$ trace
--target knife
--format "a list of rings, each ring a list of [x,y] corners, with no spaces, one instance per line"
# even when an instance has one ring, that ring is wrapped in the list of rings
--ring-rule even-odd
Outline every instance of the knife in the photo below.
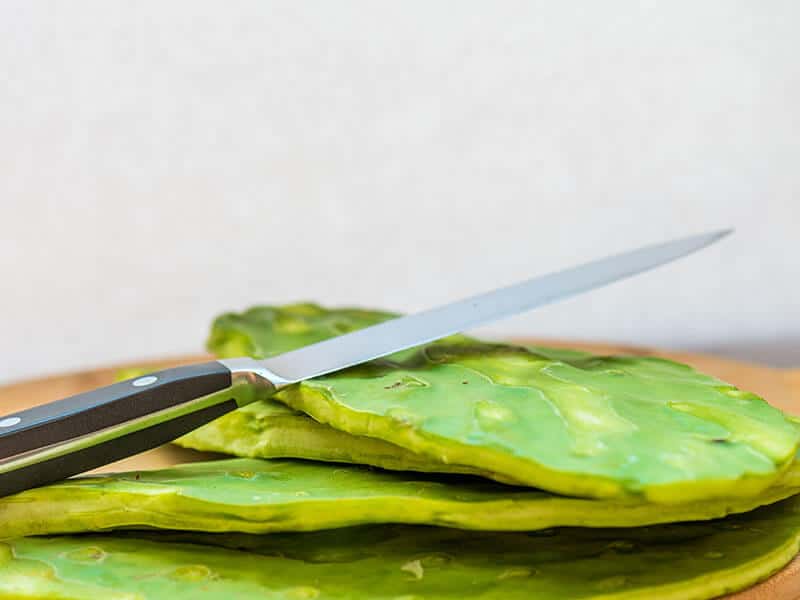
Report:
[[[729,234],[728,229],[644,247],[529,280],[409,316],[399,318],[323,341],[269,359],[231,358],[158,371],[0,418],[0,496],[60,480],[138,453],[170,441],[255,399],[265,398],[288,385],[336,371],[447,336],[497,319],[519,313],[635,275],[698,250]],[[235,394],[236,387],[244,385],[257,386],[258,394]],[[231,395],[216,393],[230,388]]]

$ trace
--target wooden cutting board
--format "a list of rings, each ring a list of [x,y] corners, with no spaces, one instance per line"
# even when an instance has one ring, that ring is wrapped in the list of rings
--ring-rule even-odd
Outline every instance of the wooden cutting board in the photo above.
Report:
[[[788,412],[800,415],[800,369],[790,370],[776,369],[707,355],[650,350],[645,348],[547,340],[518,340],[526,343],[577,348],[601,354],[657,355],[687,363],[700,370],[764,397],[772,404]],[[208,356],[195,356],[158,360],[146,360],[131,364],[25,381],[0,387],[0,413],[4,414],[112,383],[119,368],[130,366],[161,368],[186,363],[207,360]],[[729,596],[729,600],[800,600],[800,557],[797,557],[781,571],[765,581],[745,591]],[[104,467],[97,471],[112,471],[161,468],[184,462],[213,459],[218,456],[170,446],[164,446]]]

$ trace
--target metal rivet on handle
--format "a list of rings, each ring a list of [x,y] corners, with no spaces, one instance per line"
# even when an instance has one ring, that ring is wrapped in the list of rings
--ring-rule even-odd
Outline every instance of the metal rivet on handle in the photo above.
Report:
[[[16,425],[21,422],[21,417],[11,417],[0,420],[0,427],[10,427]]]
[[[158,378],[155,376],[149,375],[151,376],[145,376],[137,379],[132,382],[132,385],[136,387],[140,387],[149,385],[157,381]]]

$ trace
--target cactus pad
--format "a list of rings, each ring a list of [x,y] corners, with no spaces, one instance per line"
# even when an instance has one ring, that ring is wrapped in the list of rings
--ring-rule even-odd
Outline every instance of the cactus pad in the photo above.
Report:
[[[79,599],[90,598],[160,600],[254,598],[298,599],[403,598],[426,600],[465,598],[502,599],[696,599],[710,598],[747,587],[785,565],[797,551],[800,534],[800,502],[795,498],[748,513],[714,521],[627,529],[561,529],[530,533],[466,532],[450,529],[401,526],[364,527],[314,533],[259,536],[133,532],[125,534],[13,539],[0,544],[0,593],[3,597]]]
[[[729,497],[755,497],[774,483],[793,460],[800,434],[789,419],[762,399],[678,363],[655,358],[595,356],[480,342],[458,336],[284,389],[275,399],[340,431],[376,439],[404,448],[429,463],[441,463],[568,495],[602,498],[643,496],[652,502],[666,503]],[[259,307],[240,314],[223,315],[214,323],[208,347],[221,356],[248,354],[257,357],[269,356],[389,318],[387,313],[352,309],[330,310],[307,304],[275,308]]]
[[[30,490],[0,500],[0,538],[59,533],[72,533],[124,528],[150,528],[199,531],[263,533],[279,531],[304,531],[364,524],[390,523],[423,524],[478,530],[536,530],[555,526],[626,527],[668,522],[711,519],[773,503],[800,491],[800,463],[795,463],[777,484],[755,498],[691,502],[658,506],[639,498],[602,500],[564,497],[526,487],[511,487],[475,477],[412,474],[384,471],[358,466],[334,466],[305,461],[242,459],[232,459],[202,463],[194,463],[163,470],[134,472],[73,479],[58,484]]]

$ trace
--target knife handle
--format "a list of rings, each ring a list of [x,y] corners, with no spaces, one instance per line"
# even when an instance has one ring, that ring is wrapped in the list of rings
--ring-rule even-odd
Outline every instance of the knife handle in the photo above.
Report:
[[[0,497],[5,496],[58,481],[167,443],[238,407],[236,401],[232,398],[210,406],[125,434],[107,436],[108,439],[93,439],[92,435],[48,447],[42,451],[37,450],[21,456],[0,461]]]
[[[0,496],[51,483],[166,443],[240,406],[272,394],[277,388],[262,369],[251,368],[252,360],[231,361],[230,367],[216,361],[164,370],[118,383],[0,418]],[[260,393],[252,393],[254,384]]]
[[[0,418],[0,459],[85,435],[203,396],[231,387],[232,377],[230,370],[219,362],[211,362],[168,369],[117,383],[8,415]]]

